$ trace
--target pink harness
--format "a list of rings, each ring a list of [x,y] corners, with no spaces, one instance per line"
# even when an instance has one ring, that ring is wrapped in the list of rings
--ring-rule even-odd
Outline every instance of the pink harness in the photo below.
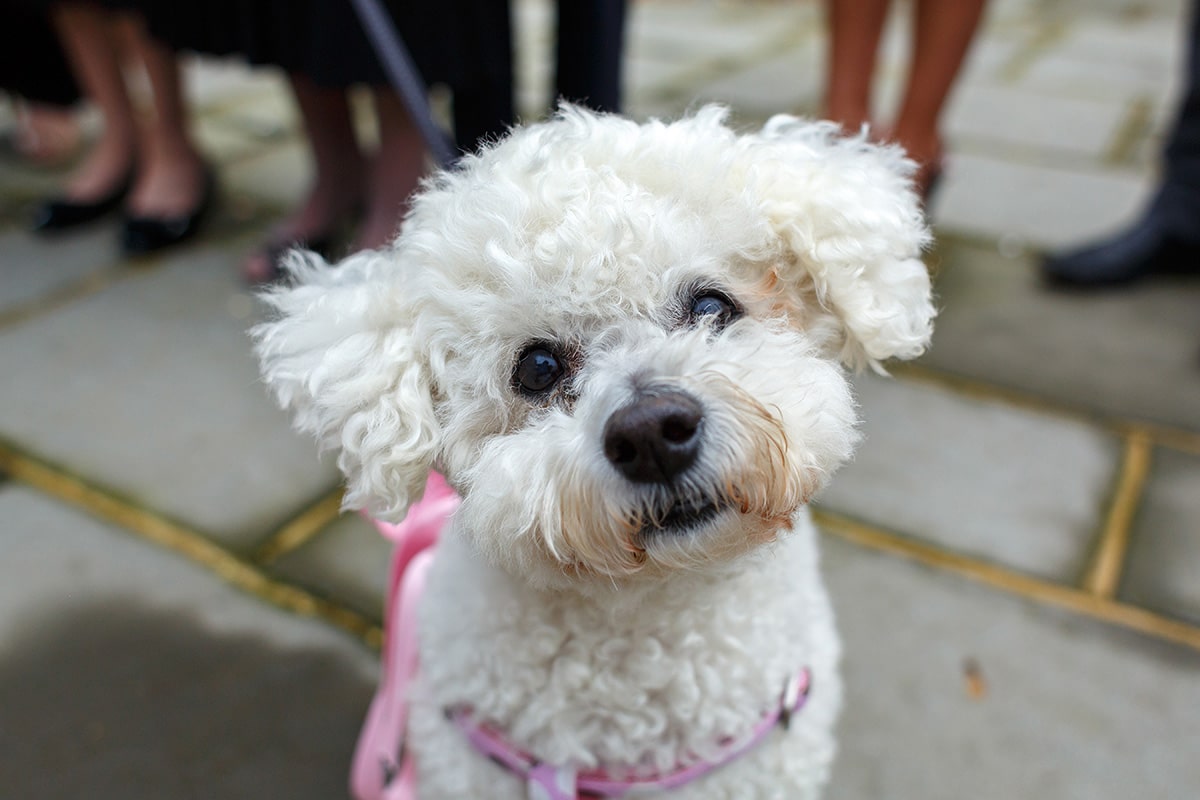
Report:
[[[417,672],[416,611],[440,531],[460,500],[439,474],[431,473],[422,500],[413,505],[405,519],[396,525],[374,521],[381,533],[395,542],[385,616],[385,628],[380,685],[370,707],[356,746],[349,785],[356,800],[416,800],[414,762],[404,749],[403,738],[407,723],[408,693]],[[470,707],[448,709],[448,715],[476,750],[527,782],[530,798],[541,800],[578,800],[584,797],[618,798],[677,788],[708,774],[753,749],[780,724],[786,729],[791,717],[804,705],[811,687],[811,674],[806,667],[786,682],[777,705],[744,735],[723,741],[716,757],[659,775],[617,776],[605,769],[583,771],[547,765],[508,742],[499,731],[474,717]]]

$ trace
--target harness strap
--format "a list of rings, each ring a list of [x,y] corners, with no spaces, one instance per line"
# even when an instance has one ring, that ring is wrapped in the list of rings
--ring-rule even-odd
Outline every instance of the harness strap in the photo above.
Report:
[[[811,687],[811,672],[805,668],[786,682],[776,707],[766,714],[755,726],[740,737],[733,737],[722,743],[718,754],[711,760],[698,762],[666,774],[631,778],[618,778],[601,769],[579,772],[569,767],[555,767],[541,763],[533,756],[509,743],[497,729],[475,718],[470,708],[449,709],[447,714],[476,750],[524,780],[531,800],[576,800],[582,797],[618,798],[678,788],[700,778],[737,759],[758,745],[778,726],[787,728],[793,715],[803,707]]]
[[[359,800],[415,800],[415,776],[411,757],[405,755],[403,742],[406,727],[410,688],[417,672],[417,610],[440,531],[458,504],[459,498],[438,473],[431,473],[421,500],[414,504],[403,521],[396,525],[374,521],[381,534],[395,542],[390,571],[390,583],[385,609],[385,623],[380,682],[358,739],[351,767],[350,784],[352,795]]]

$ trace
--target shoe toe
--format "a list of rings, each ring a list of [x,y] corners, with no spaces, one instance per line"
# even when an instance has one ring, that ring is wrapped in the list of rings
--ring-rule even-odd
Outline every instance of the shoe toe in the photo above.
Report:
[[[61,227],[61,215],[57,201],[46,201],[38,205],[31,217],[30,224],[31,230],[41,233],[55,230]]]
[[[141,255],[151,253],[184,242],[194,234],[197,228],[195,216],[167,219],[141,218],[128,218],[122,227],[121,240],[122,249],[129,255]]]
[[[187,214],[173,218],[126,217],[121,232],[121,245],[124,252],[131,256],[146,255],[187,241],[197,233],[212,204],[215,193],[215,181],[210,173],[206,173],[205,185],[202,197],[194,210]]]
[[[36,232],[45,234],[63,231],[92,222],[116,210],[130,190],[132,177],[128,175],[108,194],[90,202],[73,201],[62,197],[56,197],[43,201],[34,212],[31,221],[31,229]]]
[[[1093,246],[1058,254],[1049,255],[1041,262],[1042,277],[1052,285],[1084,288],[1125,285],[1158,271],[1169,239],[1156,225],[1142,224],[1122,234]]]
[[[114,208],[110,204],[103,202],[93,204],[83,203],[75,203],[61,199],[52,199],[44,202],[35,210],[31,220],[31,228],[34,232],[47,233],[62,231],[97,220]]]

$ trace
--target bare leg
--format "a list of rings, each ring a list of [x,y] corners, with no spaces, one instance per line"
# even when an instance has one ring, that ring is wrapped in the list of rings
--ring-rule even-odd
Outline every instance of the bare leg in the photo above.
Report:
[[[871,120],[870,108],[871,89],[881,34],[887,15],[889,0],[827,0],[826,6],[830,36],[825,116],[838,122],[849,132],[857,132],[863,123]]]
[[[314,182],[303,204],[283,225],[290,239],[324,233],[341,217],[352,211],[361,201],[365,176],[365,162],[357,141],[348,100],[344,89],[320,87],[304,76],[291,75],[291,86],[302,117],[315,169]]]
[[[985,0],[920,0],[916,3],[915,32],[911,70],[903,101],[891,135],[908,150],[909,155],[922,165],[917,184],[924,190],[940,168],[942,144],[939,132],[939,121],[943,106],[956,78],[981,17]]]
[[[314,181],[303,203],[270,234],[266,249],[251,255],[243,265],[243,274],[250,282],[260,282],[274,278],[273,250],[291,242],[312,243],[329,235],[336,224],[362,202],[366,173],[365,161],[358,145],[346,92],[342,89],[321,87],[302,75],[290,75],[291,87],[302,117],[314,167]]]
[[[125,181],[134,166],[137,140],[134,112],[125,88],[111,16],[108,12],[88,4],[62,3],[53,8],[53,21],[77,81],[102,118],[103,130],[82,164],[68,180],[64,195],[71,201],[83,203],[95,201],[110,194]]]
[[[388,90],[378,89],[373,92],[374,103],[379,121],[380,143],[370,181],[367,212],[355,244],[360,248],[377,248],[387,243],[394,237],[407,210],[410,197],[426,169],[426,149],[419,133],[396,95]]]
[[[126,207],[131,216],[167,219],[188,215],[196,210],[205,189],[205,166],[188,132],[188,111],[183,97],[178,66],[174,53],[164,45],[151,39],[138,18],[122,15],[119,25],[128,50],[140,60],[148,77],[153,96],[153,113],[142,127],[138,177]]]

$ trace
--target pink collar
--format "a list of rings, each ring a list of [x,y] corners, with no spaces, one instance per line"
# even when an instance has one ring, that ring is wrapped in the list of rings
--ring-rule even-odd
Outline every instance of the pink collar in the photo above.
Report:
[[[430,476],[423,498],[411,508],[405,520],[397,525],[375,522],[381,533],[395,542],[387,603],[381,680],[356,747],[351,773],[352,794],[359,800],[416,800],[415,775],[411,757],[403,747],[408,713],[408,693],[418,671],[416,613],[440,531],[458,505],[458,497],[436,472]],[[582,797],[616,798],[681,787],[729,763],[756,747],[779,725],[787,729],[791,717],[803,707],[811,687],[811,673],[806,667],[786,682],[777,705],[744,735],[723,741],[715,758],[682,767],[666,774],[627,778],[603,769],[585,771],[547,765],[506,741],[499,731],[474,717],[469,708],[448,709],[448,716],[480,753],[490,758],[528,783],[530,796],[552,800],[576,800]]]
[[[571,767],[556,767],[544,764],[507,741],[496,728],[476,719],[468,707],[447,710],[448,718],[463,732],[475,749],[527,782],[530,796],[552,800],[576,800],[581,797],[618,798],[654,791],[675,789],[694,781],[737,759],[758,745],[779,725],[786,729],[792,716],[804,705],[811,687],[811,672],[806,668],[786,682],[776,707],[765,715],[756,725],[740,737],[732,737],[722,742],[718,753],[713,759],[678,768],[668,773],[633,778],[617,777],[604,768],[580,772]]]

